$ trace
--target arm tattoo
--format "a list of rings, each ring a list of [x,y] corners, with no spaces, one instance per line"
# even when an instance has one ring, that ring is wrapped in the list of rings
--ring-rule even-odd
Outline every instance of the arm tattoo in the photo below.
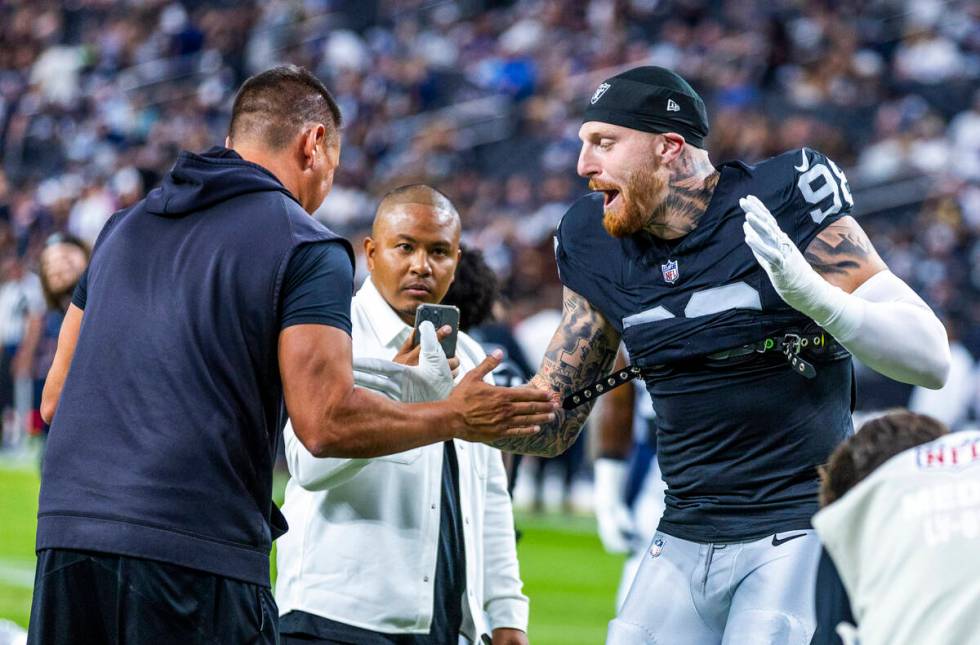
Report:
[[[852,217],[847,216],[826,227],[806,248],[804,256],[813,269],[827,281],[848,293],[852,292],[872,276],[887,268],[860,225]]]
[[[804,255],[809,264],[823,277],[838,276],[844,277],[849,274],[861,271],[870,264],[875,265],[882,263],[865,232],[851,218],[845,218],[830,225],[815,238],[807,247]]]
[[[538,373],[530,383],[556,393],[559,399],[589,383],[611,369],[619,346],[619,334],[583,297],[566,288],[561,323],[550,343]],[[534,455],[553,456],[565,451],[576,439],[592,407],[590,403],[568,411],[557,409],[555,422],[541,426],[540,433],[529,436],[503,439],[492,443],[495,447],[508,451]]]

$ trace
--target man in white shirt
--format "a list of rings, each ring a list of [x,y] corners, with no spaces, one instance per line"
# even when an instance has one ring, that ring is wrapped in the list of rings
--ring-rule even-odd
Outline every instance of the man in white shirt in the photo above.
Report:
[[[342,643],[455,644],[461,640],[498,645],[527,645],[528,600],[521,592],[511,505],[500,451],[487,445],[458,441],[431,445],[376,459],[316,459],[304,448],[287,424],[284,441],[290,472],[283,511],[292,529],[279,540],[276,595],[281,617],[282,643]],[[393,190],[380,203],[371,236],[364,241],[370,276],[352,300],[354,364],[360,359],[415,360],[420,350],[411,350],[411,329],[418,304],[440,302],[451,284],[458,259],[461,224],[456,210],[445,196],[428,186],[414,185]],[[461,374],[473,369],[485,356],[479,344],[460,332],[456,352]],[[438,348],[432,333],[423,342],[421,361],[427,359],[427,342]]]

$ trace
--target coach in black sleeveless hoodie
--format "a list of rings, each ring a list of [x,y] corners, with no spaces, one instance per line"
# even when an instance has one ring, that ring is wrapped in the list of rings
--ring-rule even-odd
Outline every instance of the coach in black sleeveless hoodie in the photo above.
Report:
[[[350,330],[349,314],[352,256],[350,245],[310,217],[271,173],[221,147],[201,156],[183,152],[162,185],[131,209],[115,214],[104,228],[74,303],[86,313],[71,367],[86,378],[67,378],[54,420],[40,499],[37,548],[77,548],[157,559],[267,586],[271,541],[286,529],[271,499],[271,474],[279,432],[281,392],[276,358],[284,279],[301,265],[289,262],[299,246],[333,240],[327,252],[331,269],[347,281],[346,293],[337,293],[336,326]]]

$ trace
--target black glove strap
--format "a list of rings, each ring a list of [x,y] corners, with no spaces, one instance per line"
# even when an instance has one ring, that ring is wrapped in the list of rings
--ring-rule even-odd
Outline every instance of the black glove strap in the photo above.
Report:
[[[582,404],[589,402],[597,397],[638,377],[641,373],[641,368],[637,365],[629,365],[621,370],[611,373],[583,388],[564,398],[562,405],[563,409],[570,410]]]

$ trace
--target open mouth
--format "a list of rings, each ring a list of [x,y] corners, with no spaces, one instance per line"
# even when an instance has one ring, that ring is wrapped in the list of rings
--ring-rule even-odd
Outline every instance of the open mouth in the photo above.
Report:
[[[604,196],[604,207],[607,208],[611,206],[620,196],[620,191],[613,189],[606,189],[601,191]]]

